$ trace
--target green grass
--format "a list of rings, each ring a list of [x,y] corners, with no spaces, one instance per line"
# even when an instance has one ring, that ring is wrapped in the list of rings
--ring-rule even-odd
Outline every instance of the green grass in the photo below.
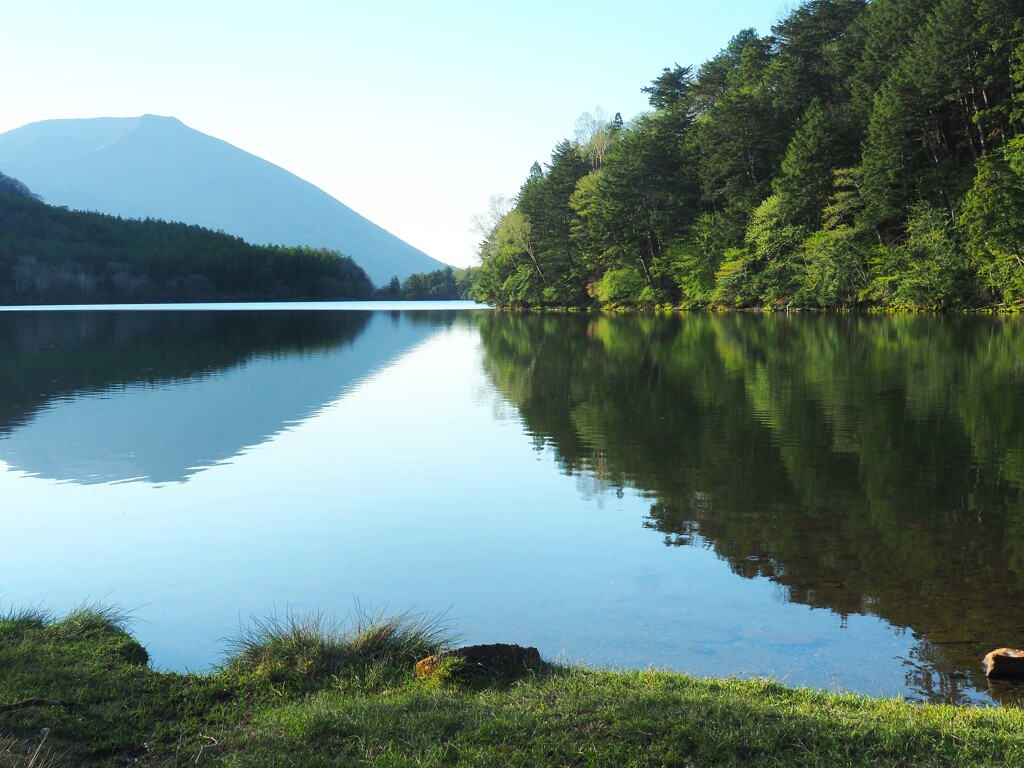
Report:
[[[355,613],[347,624],[341,624],[320,614],[253,619],[250,625],[241,628],[230,644],[229,658],[222,669],[225,675],[282,686],[292,690],[310,690],[322,686],[325,680],[342,685],[378,689],[401,682],[418,660],[451,646],[456,639],[442,619],[407,612],[389,616],[380,611],[365,610],[357,605]]]
[[[614,672],[552,666],[512,682],[495,679],[462,683],[456,674],[416,680],[414,662],[453,641],[444,624],[420,616],[359,613],[343,625],[318,617],[257,620],[239,633],[228,659],[211,674],[158,673],[149,668],[123,614],[92,605],[59,619],[39,610],[0,615],[0,702],[10,704],[38,697],[49,702],[0,712],[0,768],[72,766],[483,766],[929,766],[1024,765],[1024,711],[1017,708],[987,709],[917,704],[788,688],[762,680],[702,680],[665,672]]]

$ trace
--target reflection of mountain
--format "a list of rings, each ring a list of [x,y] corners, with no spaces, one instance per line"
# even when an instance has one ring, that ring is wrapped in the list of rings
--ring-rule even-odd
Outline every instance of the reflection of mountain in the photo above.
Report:
[[[282,311],[18,312],[0,314],[0,460],[23,471],[55,479],[88,483],[133,479],[161,482],[180,481],[202,468],[228,458],[303,419],[340,396],[355,383],[430,335],[447,317],[442,313]]]
[[[488,371],[504,395],[517,406],[534,438],[552,444],[566,472],[583,475],[599,487],[635,486],[653,498],[647,526],[664,534],[668,544],[707,541],[741,576],[766,576],[784,587],[790,600],[847,614],[874,614],[918,636],[917,657],[907,660],[907,684],[928,698],[958,700],[966,689],[985,686],[978,662],[987,649],[1020,642],[1024,616],[1024,369],[1024,324],[981,319],[692,315],[678,317],[483,317],[482,333]]]

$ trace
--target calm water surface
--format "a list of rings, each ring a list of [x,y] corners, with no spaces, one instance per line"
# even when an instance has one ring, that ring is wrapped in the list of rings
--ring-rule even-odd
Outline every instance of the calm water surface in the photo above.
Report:
[[[345,618],[356,601],[393,611],[445,612],[466,641],[536,644],[546,657],[603,666],[668,668],[700,675],[771,676],[790,684],[941,701],[992,703],[1016,698],[1012,688],[989,689],[979,665],[987,649],[1024,642],[1024,322],[989,318],[746,316],[691,314],[669,317],[516,316],[468,309],[381,309],[371,306],[0,311],[0,512],[6,545],[0,569],[0,609],[34,604],[61,612],[89,600],[130,608],[136,633],[160,669],[206,669],[222,659],[228,637],[252,616],[317,611]]]

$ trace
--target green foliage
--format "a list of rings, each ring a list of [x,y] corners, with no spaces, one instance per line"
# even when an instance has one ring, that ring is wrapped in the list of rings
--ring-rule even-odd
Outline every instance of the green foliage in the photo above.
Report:
[[[455,280],[456,298],[464,300],[470,300],[475,292],[475,288],[479,275],[479,268],[474,266],[470,266],[455,271]]]
[[[590,292],[603,303],[657,303],[670,297],[673,285],[666,277],[665,247],[681,234],[696,212],[698,192],[695,174],[685,166],[685,148],[692,119],[680,96],[673,107],[638,119],[609,151],[600,170],[580,180],[569,203],[579,218],[573,234],[580,246],[581,263],[593,282],[606,284]],[[616,273],[605,282],[600,276],[604,270]],[[623,290],[632,290],[635,302],[631,302]],[[618,283],[619,287],[611,291],[611,283]],[[625,288],[626,274],[631,288]]]
[[[926,306],[948,309],[962,306],[968,298],[973,276],[968,260],[959,244],[953,225],[946,213],[926,203],[918,203],[912,208],[906,239],[897,245],[881,250],[872,265],[875,276],[869,289],[869,295],[899,308],[912,308]]]
[[[476,278],[476,270],[472,268],[457,270],[451,267],[446,267],[427,273],[415,273],[402,282],[393,276],[388,285],[374,292],[374,298],[382,300],[444,301],[470,298]]]
[[[908,46],[876,96],[864,149],[863,171],[870,223],[879,228],[886,240],[895,240],[906,230],[911,208],[921,201],[953,211],[969,187],[976,160],[1000,145],[1013,130],[1009,118],[1013,89],[1009,78],[1011,50],[1005,41],[1006,29],[995,30],[989,18],[1007,18],[1011,31],[1020,24],[1008,21],[1021,14],[1019,3],[998,1],[982,4],[972,0],[939,0],[923,23],[909,36]]]
[[[1015,303],[1021,295],[1016,231],[1018,178],[1007,163],[1024,128],[1024,4],[1016,0],[804,0],[763,37],[750,28],[737,33],[720,53],[700,66],[669,66],[645,88],[653,111],[618,129],[601,130],[600,159],[590,144],[559,143],[546,172],[535,169],[524,184],[515,205],[532,228],[530,247],[501,248],[501,238],[489,238],[482,251],[480,299],[502,306],[705,306],[962,308]]]
[[[974,184],[966,197],[960,221],[966,230],[967,250],[977,269],[979,279],[996,302],[1014,303],[1024,299],[1024,139],[1019,137],[1012,140],[1002,152],[991,153],[979,161]]]
[[[773,189],[782,199],[781,214],[788,223],[815,227],[819,225],[824,214],[822,202],[829,199],[833,191],[834,174],[837,169],[848,165],[857,159],[853,151],[855,141],[848,115],[835,109],[827,109],[819,99],[814,99],[804,114],[780,164],[779,172],[773,183]]]
[[[629,265],[621,267],[613,267],[606,270],[601,278],[593,283],[591,287],[592,294],[604,307],[637,306],[650,306],[656,302],[656,297],[652,294],[649,282],[637,267]]]
[[[871,280],[868,265],[872,257],[872,241],[867,229],[857,224],[864,207],[860,193],[862,176],[858,168],[844,168],[833,171],[833,191],[821,214],[822,227],[809,235],[802,245],[806,266],[801,293],[802,300],[809,304],[821,307],[856,306]]]
[[[365,272],[349,258],[329,250],[304,247],[251,246],[240,239],[194,226],[153,220],[129,220],[47,206],[30,196],[0,187],[0,304],[184,302],[196,301],[329,300],[369,298],[373,287]]]
[[[514,208],[496,224],[481,247],[481,263],[472,297],[478,301],[507,306],[525,307],[540,305],[542,298],[542,292],[548,285],[539,261],[537,248],[532,233],[532,224],[523,212]]]
[[[852,70],[862,48],[858,36],[850,34],[850,30],[865,12],[868,4],[865,0],[810,0],[799,5],[783,20],[771,27],[777,50],[772,66],[774,71],[772,79],[779,103],[793,118],[805,111],[814,100],[835,104],[846,99]]]
[[[749,305],[756,297],[751,291],[757,271],[752,258],[745,250],[738,248],[730,248],[725,250],[724,256],[715,273],[716,290],[714,296],[715,301],[725,306],[739,307]]]
[[[867,257],[868,247],[856,229],[848,225],[841,225],[835,228],[819,230],[810,235],[802,245],[806,265],[803,283],[804,299],[821,307],[852,306],[857,305],[858,299],[868,282]]]
[[[803,278],[804,264],[800,245],[806,236],[806,228],[788,222],[784,216],[782,195],[772,194],[751,215],[746,234],[746,249],[749,255],[749,266],[758,273],[751,281],[751,286],[761,300],[769,306],[789,303],[799,287]]]
[[[691,96],[690,92],[693,86],[692,67],[683,67],[677,64],[671,68],[665,68],[659,76],[648,86],[641,90],[648,95],[651,106],[659,110],[673,108],[681,105],[686,107]]]
[[[716,288],[716,273],[721,263],[727,237],[719,225],[720,219],[712,214],[706,213],[698,217],[685,235],[675,240],[666,248],[664,262],[666,266],[666,272],[673,282],[682,298],[681,303],[685,306],[700,306],[710,304],[714,296]]]
[[[542,178],[530,178],[520,191],[516,209],[511,212],[513,235],[522,245],[522,252],[528,256],[536,274],[534,285],[536,296],[535,303],[552,304],[574,304],[585,302],[583,271],[578,250],[572,236],[576,216],[570,204],[570,200],[580,180],[590,172],[591,165],[582,148],[574,142],[565,141],[557,145]],[[524,221],[514,217],[521,212]]]
[[[725,89],[698,123],[698,151],[695,158],[699,165],[702,196],[705,206],[724,215],[732,230],[731,244],[739,246],[747,217],[770,192],[772,177],[787,143],[787,127],[783,110],[775,101],[767,76],[771,57],[772,39],[758,37],[748,31],[736,36],[721,57],[728,65]]]
[[[850,27],[851,36],[860,41],[859,53],[848,81],[851,92],[851,105],[855,113],[865,117],[870,113],[875,96],[887,78],[891,75],[894,64],[906,49],[918,27],[926,20],[937,0],[872,0],[865,11]]]

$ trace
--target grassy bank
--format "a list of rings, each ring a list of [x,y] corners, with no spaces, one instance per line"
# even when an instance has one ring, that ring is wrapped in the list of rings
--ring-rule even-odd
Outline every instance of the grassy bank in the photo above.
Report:
[[[790,689],[765,681],[701,680],[664,672],[600,672],[542,664],[514,675],[470,677],[451,659],[432,677],[416,679],[414,663],[445,644],[444,629],[411,616],[359,618],[345,628],[318,619],[259,622],[239,637],[230,658],[213,674],[156,673],[147,665],[145,651],[125,629],[124,618],[106,610],[87,607],[59,620],[37,613],[10,614],[0,621],[0,768],[86,765],[209,766],[525,766],[886,765],[927,766],[1024,765],[1024,711],[1014,708],[989,710],[923,705]]]

